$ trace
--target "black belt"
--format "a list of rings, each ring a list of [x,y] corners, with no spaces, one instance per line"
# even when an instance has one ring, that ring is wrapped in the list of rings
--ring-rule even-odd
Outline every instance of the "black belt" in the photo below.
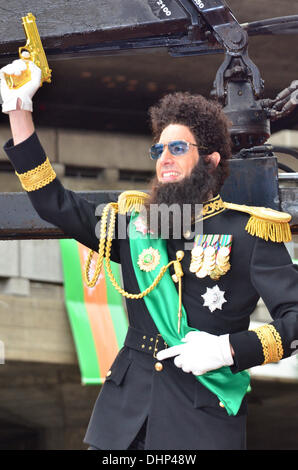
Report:
[[[160,334],[149,334],[145,332],[136,329],[130,326],[127,333],[124,344],[129,347],[136,350],[150,354],[155,358],[157,353],[162,350],[168,347],[167,343],[165,342]]]

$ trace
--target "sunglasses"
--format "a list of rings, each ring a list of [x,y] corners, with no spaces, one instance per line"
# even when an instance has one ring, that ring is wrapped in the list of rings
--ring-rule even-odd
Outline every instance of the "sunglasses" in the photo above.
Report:
[[[177,140],[169,142],[167,144],[157,143],[153,145],[152,145],[149,151],[150,157],[153,160],[158,160],[161,156],[163,152],[165,147],[168,147],[169,152],[174,156],[180,156],[186,154],[189,150],[189,146],[194,146],[198,147],[198,145],[182,140]]]

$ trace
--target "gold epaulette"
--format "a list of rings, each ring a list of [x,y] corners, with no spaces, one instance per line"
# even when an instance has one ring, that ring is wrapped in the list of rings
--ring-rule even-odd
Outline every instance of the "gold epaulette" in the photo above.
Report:
[[[229,209],[244,212],[250,214],[250,217],[246,226],[245,229],[248,233],[254,236],[257,236],[267,241],[270,240],[274,242],[287,242],[291,241],[291,232],[289,223],[291,219],[291,215],[290,214],[274,210],[270,208],[247,206],[224,202],[225,209]]]
[[[122,193],[121,193],[118,199],[118,209],[120,214],[125,214],[128,212],[132,212],[133,210],[137,212],[140,212],[145,203],[146,199],[149,197],[146,193],[139,191],[126,191]]]

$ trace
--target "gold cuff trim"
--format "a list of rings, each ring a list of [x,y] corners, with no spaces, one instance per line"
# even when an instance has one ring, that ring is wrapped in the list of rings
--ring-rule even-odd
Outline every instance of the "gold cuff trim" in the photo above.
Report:
[[[21,183],[24,190],[28,192],[37,190],[49,184],[56,178],[56,174],[47,156],[45,162],[35,168],[24,173],[18,174],[20,173],[15,172],[19,179]]]
[[[282,359],[283,355],[283,350],[282,341],[280,336],[276,329],[271,325],[265,325],[252,330],[256,333],[262,345],[264,357],[264,361],[262,365],[273,362],[277,362]]]

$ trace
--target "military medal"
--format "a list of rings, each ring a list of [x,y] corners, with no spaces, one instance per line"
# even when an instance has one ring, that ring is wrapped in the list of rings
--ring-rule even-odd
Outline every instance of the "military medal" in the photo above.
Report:
[[[157,267],[160,262],[160,254],[158,250],[151,247],[147,249],[144,249],[140,255],[139,255],[137,264],[141,270],[148,272],[152,271]]]
[[[218,280],[223,275],[227,273],[231,266],[229,262],[232,240],[232,235],[225,235],[214,234],[210,235],[198,235],[195,240],[191,255],[190,271],[195,274],[198,278],[202,278],[209,276],[214,280]]]
[[[221,311],[223,303],[227,302],[227,301],[224,297],[225,292],[220,290],[218,286],[219,285],[217,285],[212,288],[207,288],[207,289],[206,293],[202,295],[204,302],[203,306],[204,306],[208,307],[211,312],[215,311],[216,309],[220,309]]]
[[[215,250],[213,246],[209,246],[205,249],[204,254],[204,259],[203,266],[207,272],[207,273],[209,276],[215,267],[215,257],[216,255]]]
[[[200,246],[196,246],[192,251],[191,253],[192,255],[190,267],[190,271],[194,273],[198,271],[201,267],[203,262],[203,253],[204,251],[202,247]]]
[[[219,279],[220,276],[226,274],[226,272],[230,269],[229,256],[229,249],[226,247],[221,247],[218,251],[216,261],[216,265],[214,270],[210,275],[211,278],[215,280]]]

